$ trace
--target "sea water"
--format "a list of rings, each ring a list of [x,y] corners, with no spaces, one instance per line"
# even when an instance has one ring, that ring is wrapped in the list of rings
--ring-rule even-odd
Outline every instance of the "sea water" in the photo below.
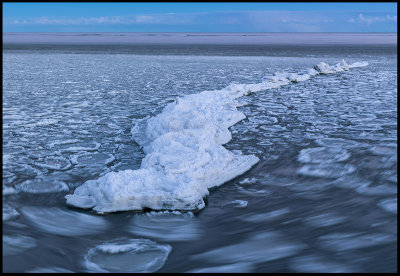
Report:
[[[154,41],[107,43],[98,34],[96,43],[81,42],[82,35],[71,36],[77,43],[42,41],[31,43],[12,41],[3,47],[3,272],[393,272],[397,270],[397,45],[369,37],[350,40],[327,35],[328,40],[303,34],[298,45],[292,45],[281,36],[250,40],[242,34],[230,39],[195,35],[195,41],[188,42],[178,34],[175,40],[183,44],[171,44],[163,35],[158,45]],[[68,203],[68,199],[78,194],[84,190],[84,197]]]

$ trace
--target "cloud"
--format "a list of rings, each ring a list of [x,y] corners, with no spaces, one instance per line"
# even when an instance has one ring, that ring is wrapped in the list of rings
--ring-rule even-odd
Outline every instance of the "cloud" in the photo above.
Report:
[[[43,17],[31,18],[24,20],[14,20],[10,22],[5,22],[6,24],[11,25],[79,25],[102,24],[118,24],[123,23],[120,16],[114,16],[112,17],[61,17],[57,18],[49,17]]]
[[[21,24],[39,25],[50,24],[62,25],[95,24],[175,24],[198,23],[207,23],[208,19],[214,22],[230,24],[239,24],[244,21],[257,21],[262,22],[273,21],[285,23],[307,23],[332,22],[332,19],[326,18],[322,18],[318,13],[310,14],[311,12],[277,11],[219,11],[219,12],[185,13],[146,14],[121,16],[82,17],[39,17],[26,19],[24,24],[22,20],[5,20],[6,25]]]
[[[360,31],[361,26],[365,26],[365,30],[369,32],[368,26],[377,23],[393,24],[390,28],[395,28],[393,22],[397,22],[397,15],[384,13],[363,13],[332,11],[297,11],[249,10],[247,11],[226,11],[204,12],[180,13],[140,14],[136,14],[120,16],[116,15],[109,16],[89,17],[52,17],[48,16],[32,18],[3,18],[3,24],[7,27],[18,27],[22,28],[35,26],[56,28],[59,26],[64,28],[95,27],[102,28],[111,27],[115,30],[118,26],[129,27],[132,31],[136,28],[141,28],[141,30],[156,30],[158,27],[161,31],[165,30],[210,31],[216,32],[233,31],[274,32],[280,32],[301,31],[305,32],[342,31]]]
[[[394,16],[386,15],[386,18],[387,20],[397,22],[397,17],[395,14]]]
[[[156,23],[160,22],[160,18],[154,16],[142,15],[138,15],[140,16],[136,16],[136,22],[139,23]]]
[[[384,17],[380,17],[364,16],[364,15],[360,13],[359,16],[359,20],[362,22],[367,24],[368,25],[369,25],[375,22],[385,21],[387,19]]]
[[[358,19],[353,18],[353,17],[347,20],[347,22],[352,23],[358,23],[365,24],[368,26],[369,26],[374,23],[379,22],[389,22],[394,21],[392,22],[397,22],[397,15],[394,15],[392,16],[388,14],[385,16],[366,16],[361,13],[360,13],[357,18]]]

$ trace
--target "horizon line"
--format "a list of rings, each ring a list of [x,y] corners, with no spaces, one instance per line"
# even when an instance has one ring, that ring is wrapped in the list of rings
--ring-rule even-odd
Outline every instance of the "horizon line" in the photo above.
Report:
[[[3,31],[3,34],[8,33],[392,33],[397,34],[397,30],[396,32],[383,32],[385,31],[377,32],[368,32],[364,31],[356,32],[333,32],[335,31],[329,32],[331,31],[323,32],[271,32],[254,32],[250,31],[246,32],[237,32],[233,31],[221,32],[207,32],[195,31],[179,32],[169,31],[171,32],[166,31],[156,32],[136,31],[132,32],[126,31],[115,31],[117,32],[109,31],[100,32],[88,31],[84,32],[70,31],[38,31],[34,32],[20,31],[9,31],[7,32]]]

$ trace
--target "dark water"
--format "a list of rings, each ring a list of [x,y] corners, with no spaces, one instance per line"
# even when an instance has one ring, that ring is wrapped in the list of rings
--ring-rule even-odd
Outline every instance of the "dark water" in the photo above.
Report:
[[[3,49],[3,272],[80,272],[89,271],[134,272],[147,271],[170,272],[396,272],[397,267],[397,46],[310,46],[188,45],[182,46],[164,45],[119,47],[105,46],[20,46]],[[86,181],[113,171],[139,168],[144,153],[132,139],[130,132],[135,120],[160,113],[163,107],[177,96],[224,88],[231,83],[257,83],[276,72],[302,73],[322,61],[333,65],[343,59],[348,62],[367,61],[368,67],[354,68],[347,72],[315,77],[307,81],[256,93],[239,99],[247,104],[238,108],[248,117],[231,128],[233,139],[224,147],[260,157],[260,162],[248,172],[210,192],[207,205],[199,214],[125,212],[96,217],[92,212],[66,207],[64,196]]]

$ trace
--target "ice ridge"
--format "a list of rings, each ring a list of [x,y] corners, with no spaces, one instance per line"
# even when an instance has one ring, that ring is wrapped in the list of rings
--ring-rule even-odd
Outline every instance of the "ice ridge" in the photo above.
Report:
[[[228,181],[246,172],[260,160],[254,155],[244,155],[239,151],[232,152],[222,146],[233,138],[228,128],[247,117],[237,109],[239,105],[238,98],[252,93],[280,87],[295,82],[305,81],[317,75],[330,74],[368,65],[366,62],[357,62],[349,65],[344,60],[333,66],[322,62],[308,70],[308,74],[284,73],[276,73],[267,80],[259,83],[251,84],[232,84],[221,90],[212,90],[177,98],[163,109],[161,113],[153,117],[140,120],[134,125],[131,131],[134,140],[142,146],[146,155],[139,169],[107,173],[95,180],[87,181],[75,189],[74,193],[66,196],[67,204],[81,208],[92,209],[99,214],[120,211],[151,209],[156,210],[169,210],[192,211],[199,210],[205,207],[204,199],[209,193],[208,189],[219,186]]]

